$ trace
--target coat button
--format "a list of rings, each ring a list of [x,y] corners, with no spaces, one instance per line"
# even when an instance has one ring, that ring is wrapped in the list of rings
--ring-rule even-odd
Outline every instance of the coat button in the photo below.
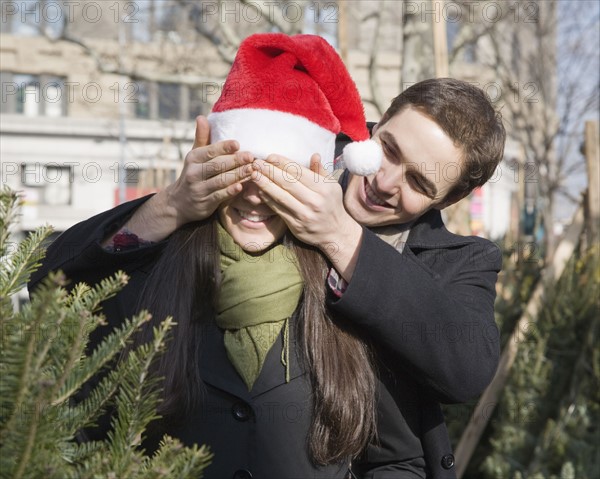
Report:
[[[245,470],[239,470],[234,473],[233,478],[234,479],[252,479],[253,476],[252,475],[249,471],[244,469]]]
[[[455,464],[455,459],[453,455],[452,454],[448,454],[443,456],[441,460],[441,464],[444,469],[451,469]]]
[[[235,419],[241,422],[249,421],[251,415],[251,411],[249,405],[243,402],[236,402],[232,407],[232,413]]]

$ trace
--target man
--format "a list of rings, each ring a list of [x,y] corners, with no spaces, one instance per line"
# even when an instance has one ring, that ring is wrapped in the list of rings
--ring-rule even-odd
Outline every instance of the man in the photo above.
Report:
[[[365,456],[364,477],[395,477],[392,463],[402,455],[402,437],[396,433],[403,429],[402,398],[405,393],[399,385],[411,387],[411,382],[401,383],[409,375],[420,389],[421,408],[430,408],[431,413],[424,416],[429,423],[412,426],[419,431],[432,477],[455,477],[452,468],[454,464],[438,402],[464,402],[481,393],[494,376],[499,354],[499,340],[494,318],[495,283],[502,259],[497,247],[483,238],[453,236],[443,225],[440,210],[462,199],[474,188],[482,185],[490,178],[503,155],[505,132],[500,119],[480,90],[456,79],[437,79],[418,83],[399,95],[374,129],[373,138],[382,145],[385,154],[382,165],[377,174],[361,177],[345,173],[340,180],[345,190],[342,209],[339,202],[327,200],[336,185],[316,179],[305,170],[293,183],[285,174],[285,160],[274,155],[265,162],[255,161],[253,167],[261,171],[252,177],[270,201],[269,206],[282,216],[297,237],[320,248],[329,258],[333,266],[329,279],[332,287],[327,302],[332,309],[363,327],[381,349],[377,351],[381,374],[386,390],[380,392],[380,447],[371,447]]]

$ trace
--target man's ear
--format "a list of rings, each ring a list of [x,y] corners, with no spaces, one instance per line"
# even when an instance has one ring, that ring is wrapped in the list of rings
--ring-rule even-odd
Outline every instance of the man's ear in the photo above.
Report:
[[[435,209],[442,210],[456,203],[464,198],[471,192],[465,191],[460,193],[455,193],[450,195],[435,206],[434,207]]]

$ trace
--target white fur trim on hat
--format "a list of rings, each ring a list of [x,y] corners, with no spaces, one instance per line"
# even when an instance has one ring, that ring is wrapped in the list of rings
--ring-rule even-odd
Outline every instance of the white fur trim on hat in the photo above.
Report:
[[[284,112],[272,110],[246,108],[248,109],[234,109],[221,112],[213,112],[208,117],[211,129],[211,142],[233,139],[239,142],[241,151],[249,151],[258,158],[264,159],[270,154],[276,154],[281,155],[306,167],[310,166],[310,158],[315,153],[321,154],[321,162],[328,171],[332,171],[334,156],[336,134],[300,116]]]
[[[343,160],[346,168],[352,173],[361,176],[366,176],[374,173],[378,171],[381,165],[383,154],[382,147],[375,141],[370,139],[363,141],[357,141],[350,143],[343,148]]]

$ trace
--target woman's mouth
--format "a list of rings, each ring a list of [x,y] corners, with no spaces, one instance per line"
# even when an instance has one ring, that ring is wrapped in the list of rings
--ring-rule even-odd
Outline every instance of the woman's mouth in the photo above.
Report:
[[[273,215],[266,215],[254,213],[249,212],[236,209],[237,212],[242,219],[247,221],[251,223],[264,223],[268,221]]]

